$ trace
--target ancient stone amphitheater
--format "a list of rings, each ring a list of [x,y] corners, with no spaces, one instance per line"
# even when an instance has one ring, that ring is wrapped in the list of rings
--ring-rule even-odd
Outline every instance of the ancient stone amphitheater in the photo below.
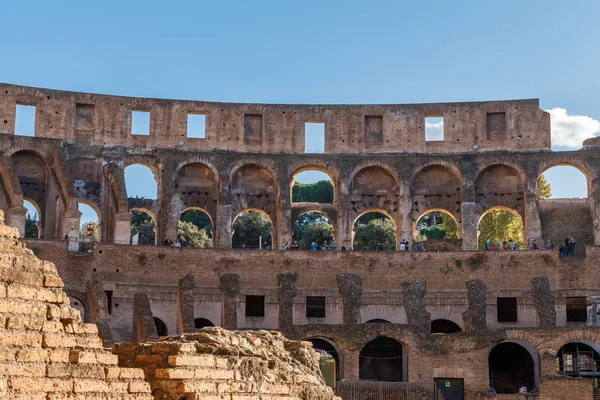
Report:
[[[600,375],[599,280],[597,257],[600,253],[599,176],[600,140],[587,139],[579,152],[557,152],[550,149],[550,119],[535,100],[398,105],[272,105],[133,98],[42,89],[2,84],[0,88],[0,205],[8,226],[0,226],[2,315],[0,392],[8,398],[61,399],[113,398],[218,399],[332,398],[317,370],[317,355],[299,340],[306,340],[334,359],[335,391],[344,399],[593,399]],[[366,212],[379,211],[393,220],[398,250],[402,239],[412,240],[419,217],[433,210],[445,212],[457,223],[459,236],[450,252],[285,251],[296,218],[309,211],[323,213],[332,222],[338,248],[352,249],[354,221]],[[507,209],[520,218],[526,243],[577,237],[578,257],[560,258],[556,250],[478,251],[478,222],[489,210]],[[188,209],[203,210],[212,222],[213,249],[178,248],[163,246],[131,246],[131,210],[142,210],[153,217],[156,244],[177,236],[178,218]],[[540,197],[539,176],[557,164],[577,167],[588,180],[588,198],[581,200],[548,200]],[[272,251],[232,249],[233,224],[238,215],[251,209],[266,214],[272,223]],[[328,173],[335,189],[332,203],[292,203],[291,190],[295,175],[308,169]],[[133,163],[150,167],[157,183],[156,200],[129,197],[123,171]],[[77,204],[92,206],[99,215],[101,235],[89,250],[78,241],[81,214]],[[38,260],[15,239],[26,232],[26,200],[35,205],[39,213],[38,238],[24,240],[43,262]],[[18,105],[35,106],[35,136],[21,136],[14,130]],[[324,123],[324,153],[306,153],[305,124]],[[426,141],[425,118],[443,117],[443,140]],[[205,116],[205,130],[200,137],[189,137],[187,122],[191,114]],[[137,111],[150,117],[146,135],[132,135],[132,116]],[[219,328],[196,329],[211,325],[242,332],[232,333]],[[532,394],[516,394],[522,385]],[[180,336],[155,341],[168,333]],[[67,302],[82,313],[85,324]]]

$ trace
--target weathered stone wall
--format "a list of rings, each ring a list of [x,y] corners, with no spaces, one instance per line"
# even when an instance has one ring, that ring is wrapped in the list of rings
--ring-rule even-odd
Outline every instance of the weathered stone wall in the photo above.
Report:
[[[550,378],[544,379],[540,387],[539,396],[539,400],[563,400],[586,399],[593,399],[593,386],[589,379],[577,379],[566,377],[554,377]]]

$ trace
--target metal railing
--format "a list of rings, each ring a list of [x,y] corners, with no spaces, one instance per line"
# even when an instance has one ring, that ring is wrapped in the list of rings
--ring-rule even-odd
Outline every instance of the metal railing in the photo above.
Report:
[[[383,382],[356,380],[344,380],[337,382],[336,395],[342,398],[342,400],[443,400],[441,392],[437,390],[434,383],[429,387],[425,387],[417,384],[404,382]]]

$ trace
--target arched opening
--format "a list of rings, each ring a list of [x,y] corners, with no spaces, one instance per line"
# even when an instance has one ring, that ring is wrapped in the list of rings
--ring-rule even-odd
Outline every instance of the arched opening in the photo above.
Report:
[[[546,199],[586,199],[589,195],[589,183],[585,174],[579,168],[569,165],[559,165],[546,169],[538,178],[536,192],[539,197]]]
[[[324,171],[313,169],[302,169],[293,176],[291,187],[291,199],[292,203],[307,202],[313,203],[330,204],[334,203],[334,188],[333,181],[330,175]]]
[[[140,201],[147,200],[157,200],[157,179],[152,169],[145,165],[139,164],[131,164],[125,168],[124,175],[128,199],[133,200]]]
[[[174,205],[174,209],[183,211],[180,217],[180,225],[179,229],[181,229],[181,222],[189,222],[196,226],[200,235],[203,229],[211,240],[213,237],[213,229],[214,225],[212,219],[217,214],[218,178],[216,172],[211,168],[204,164],[195,162],[184,165],[178,172],[174,187],[175,193],[173,200]],[[207,246],[208,241],[203,238],[199,242],[204,243],[204,246],[198,246],[197,243],[194,247],[212,247],[212,239],[209,246]],[[187,226],[184,230],[194,230],[193,226]],[[181,243],[185,246],[185,238],[180,238]]]
[[[99,212],[96,208],[91,206],[87,202],[78,201],[78,209],[82,214],[80,221],[80,230],[79,237],[84,240],[94,241],[96,242],[100,241],[101,234],[100,229],[100,216]]]
[[[517,343],[511,342],[502,342],[494,347],[490,353],[488,359],[490,386],[493,387],[498,394],[513,394],[518,393],[521,387],[526,387],[528,391],[534,390],[536,384],[535,369],[535,362],[530,352],[523,346]]]
[[[166,336],[168,335],[168,331],[166,323],[158,317],[154,317],[154,321],[157,331],[159,337]]]
[[[421,215],[428,210],[443,210],[460,218],[462,197],[461,192],[461,180],[454,171],[449,168],[442,165],[430,165],[420,170],[415,177],[411,186],[413,201],[413,215]]]
[[[360,215],[354,222],[353,235],[353,249],[359,251],[392,251],[396,250],[396,228],[394,223],[390,217],[381,210],[375,210],[373,211],[368,211]]]
[[[495,207],[486,211],[481,217],[478,223],[478,248],[485,250],[515,250],[524,248],[524,242],[522,220],[520,215],[514,210],[503,207]],[[535,247],[542,244],[535,243]]]
[[[475,201],[485,210],[493,208],[497,206],[516,211],[520,215],[524,215],[525,193],[522,175],[514,168],[510,166],[501,164],[497,164],[488,167],[480,172],[475,181]]]
[[[371,166],[360,169],[354,176],[350,188],[352,205],[352,209],[359,215],[364,213],[369,210],[380,209],[389,215],[393,215],[397,212],[399,187],[396,178],[388,169],[378,166]]]
[[[213,247],[213,235],[212,231],[213,227],[212,221],[209,215],[205,210],[195,207],[191,207],[184,210],[181,214],[178,224],[177,240],[182,247],[209,248]]]
[[[23,200],[23,205],[27,210],[25,225],[25,238],[38,239],[41,235],[41,212],[38,205],[34,202],[29,200]]]
[[[307,339],[313,344],[313,348],[319,352],[321,356],[333,358],[335,363],[334,374],[333,380],[337,381],[343,378],[343,354],[341,350],[336,343],[326,338],[317,337]]]
[[[372,340],[364,346],[359,355],[359,379],[364,380],[394,382],[403,382],[403,349],[401,344],[395,340],[387,337],[380,336]]]
[[[194,325],[196,329],[201,329],[205,327],[211,327],[215,326],[211,321],[205,318],[195,318],[194,321]]]
[[[85,321],[85,308],[83,303],[78,299],[74,297],[70,296],[68,296],[70,304],[70,307],[75,309],[79,311],[81,316],[81,320]]]
[[[233,223],[232,242],[232,247],[238,249],[257,249],[259,248],[267,250],[272,248],[271,230],[273,225],[269,216],[264,212],[260,210],[246,210],[237,215]]]
[[[437,319],[432,321],[431,322],[431,334],[450,334],[455,333],[462,332],[461,327],[452,321],[445,319]]]
[[[132,209],[131,212],[132,216],[131,221],[131,245],[156,245],[156,223],[154,215],[150,211],[141,209]]]
[[[419,217],[414,227],[413,236],[414,240],[418,242],[422,242],[430,240],[436,241],[445,240],[455,240],[459,238],[458,224],[455,218],[445,210],[439,209],[429,210]]]
[[[389,321],[384,319],[372,319],[365,322],[366,323],[384,323],[388,324],[392,322]]]
[[[292,242],[290,249],[294,250],[298,249],[303,250],[336,250],[334,238],[334,227],[325,214],[316,212],[307,212],[300,215],[294,222],[292,236]]]
[[[593,342],[585,340],[570,342],[561,347],[558,352],[556,357],[558,372],[573,377],[583,377],[593,379],[595,388],[599,388],[600,368],[600,355],[598,351],[600,346]]]

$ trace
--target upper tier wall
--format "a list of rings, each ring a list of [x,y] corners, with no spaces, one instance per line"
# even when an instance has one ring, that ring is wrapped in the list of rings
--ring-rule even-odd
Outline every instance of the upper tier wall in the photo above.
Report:
[[[325,153],[354,153],[358,152],[387,153],[401,152],[434,153],[467,152],[475,150],[550,150],[550,115],[541,110],[537,99],[481,102],[394,105],[288,105],[242,104],[136,98],[52,90],[4,84],[0,84],[0,133],[14,134],[16,104],[36,105],[35,136],[59,138],[83,143],[151,147],[182,147],[190,149],[218,149],[245,152],[273,152],[304,153],[305,122],[325,122]],[[187,138],[187,113],[206,114],[206,139]],[[150,136],[132,136],[131,131],[131,110],[150,112]],[[444,141],[425,141],[425,117],[444,117]]]

